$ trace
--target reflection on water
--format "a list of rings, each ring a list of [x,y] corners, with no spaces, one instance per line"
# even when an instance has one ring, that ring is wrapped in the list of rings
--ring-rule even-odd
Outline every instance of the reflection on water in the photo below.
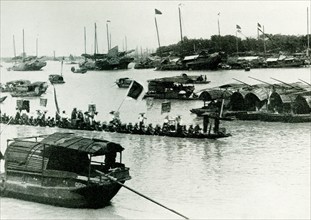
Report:
[[[310,123],[292,124],[243,121],[223,122],[223,125],[233,136],[225,139],[217,140],[182,139],[169,137],[145,136],[89,131],[72,131],[90,137],[102,138],[117,142],[124,146],[123,161],[129,167],[132,178],[126,185],[187,216],[195,219],[244,218],[287,219],[310,218]],[[154,204],[123,188],[111,202],[111,206],[101,209],[67,209],[7,198],[0,198],[0,215],[2,219],[146,219],[178,219],[178,216]],[[64,72],[66,84],[57,87],[60,106],[70,112],[73,106],[86,110],[90,102],[96,103],[101,119],[105,121],[106,113],[120,105],[126,91],[112,86],[114,80],[121,76],[130,76],[146,85],[146,79],[167,75],[177,75],[179,72],[156,72],[149,70],[133,70],[118,72],[89,72],[84,75],[71,74],[69,65]],[[138,121],[138,112],[147,112],[148,123],[161,123],[164,116],[160,114],[160,101],[154,101],[153,107],[147,111],[144,100],[126,100],[120,111],[123,122]],[[7,139],[22,136],[49,134],[57,131],[72,132],[69,130],[11,125],[6,127],[1,135],[1,151],[5,151]],[[261,75],[261,79],[273,77],[290,82],[300,78],[307,80],[307,69],[290,70],[250,70],[255,77]],[[202,106],[202,102],[188,102],[172,101],[172,116],[181,114],[185,124],[202,122],[190,113],[189,109],[198,106]],[[247,81],[244,71],[223,71],[219,72],[205,72],[214,85],[228,82],[236,74],[235,78]],[[33,80],[46,79],[53,69],[53,65],[48,64],[47,70],[28,74]],[[17,101],[9,96],[5,103],[1,104],[1,110],[8,113]],[[28,73],[7,74],[4,70],[2,79],[25,77]],[[53,100],[50,99],[51,92],[45,95],[49,98],[49,112],[53,111]],[[283,74],[288,75],[288,80],[281,78]],[[3,161],[0,168],[3,170]]]

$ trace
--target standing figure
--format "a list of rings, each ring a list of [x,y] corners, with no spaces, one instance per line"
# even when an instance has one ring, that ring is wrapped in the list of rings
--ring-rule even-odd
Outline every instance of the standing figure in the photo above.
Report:
[[[139,123],[139,129],[142,130],[144,126],[144,122],[146,118],[147,119],[144,115],[146,113],[140,113],[140,116],[138,117]]]
[[[208,126],[209,122],[209,116],[207,114],[203,114],[203,133],[207,133]]]

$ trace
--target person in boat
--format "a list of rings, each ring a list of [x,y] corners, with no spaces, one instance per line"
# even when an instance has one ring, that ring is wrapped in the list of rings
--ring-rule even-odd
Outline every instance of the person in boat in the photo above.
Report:
[[[75,108],[73,108],[71,115],[71,122],[73,127],[76,127],[77,117],[77,109]]]
[[[169,130],[169,116],[167,115],[164,119],[162,127],[161,131],[162,129],[162,132],[165,132]]]
[[[117,111],[111,111],[110,113],[112,116],[112,118],[109,123],[110,123],[117,127],[121,125],[121,121],[119,117],[119,112]]]
[[[21,118],[21,113],[19,108],[16,108],[17,112],[16,110],[15,120],[16,124],[17,122],[18,124]]]
[[[182,120],[180,115],[178,115],[175,120],[176,122],[176,130],[179,135],[181,135],[183,132]]]
[[[132,133],[133,129],[133,126],[131,122],[127,125],[127,131],[130,133]]]
[[[194,132],[195,134],[199,134],[202,129],[201,128],[198,123],[194,128]]]
[[[84,120],[85,128],[88,129],[89,129],[91,124],[90,119],[91,121],[90,117],[89,112],[84,112]]]
[[[63,127],[70,127],[68,126],[69,124],[69,119],[68,115],[67,115],[65,110],[63,110],[60,116],[60,120],[62,128]]]
[[[115,167],[116,163],[116,152],[109,152],[105,154],[105,167],[107,171],[110,169]]]
[[[193,134],[194,133],[194,129],[192,124],[191,124],[188,129],[188,134]]]
[[[203,114],[203,133],[207,133],[209,122],[209,116],[207,114]]]
[[[214,119],[214,126],[213,130],[215,134],[218,134],[219,132],[220,119],[217,117]]]
[[[201,74],[197,79],[197,81],[203,81],[203,76]]]
[[[144,129],[145,125],[144,121],[146,120],[144,119],[148,119],[143,115],[146,113],[140,113],[140,116],[138,117],[139,123],[139,129],[142,130]]]
[[[151,123],[147,126],[146,133],[146,134],[153,135],[154,133],[154,129],[152,125],[152,123]]]
[[[154,134],[156,135],[160,135],[161,133],[161,126],[158,124],[157,124],[154,129]]]
[[[80,129],[83,129],[84,125],[84,116],[82,112],[82,110],[78,110],[77,115],[76,123],[76,127]]]
[[[133,133],[139,133],[140,129],[139,128],[138,122],[137,124],[136,122],[133,128]]]
[[[28,124],[29,122],[29,118],[28,113],[24,108],[21,112],[21,119],[23,124]]]

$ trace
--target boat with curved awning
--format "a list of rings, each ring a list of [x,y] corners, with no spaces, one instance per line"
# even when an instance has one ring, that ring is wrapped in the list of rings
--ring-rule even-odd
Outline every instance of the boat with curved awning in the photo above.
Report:
[[[129,170],[121,161],[122,157],[121,154],[124,149],[121,145],[106,140],[82,137],[74,135],[71,133],[53,133],[55,134],[11,139],[7,141],[8,145],[4,156],[5,160],[5,172],[0,183],[0,190],[1,196],[17,198],[25,200],[65,207],[82,208],[98,208],[107,205],[111,199],[115,196],[121,187],[116,181],[122,183],[130,179]],[[114,162],[118,153],[120,162]],[[110,178],[117,180],[113,182]]]

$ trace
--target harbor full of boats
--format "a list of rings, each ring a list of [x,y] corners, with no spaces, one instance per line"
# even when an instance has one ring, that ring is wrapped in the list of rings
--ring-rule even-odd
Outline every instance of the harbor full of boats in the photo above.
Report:
[[[212,216],[209,211],[198,214],[195,210],[205,210],[205,207],[218,208],[216,200],[226,197],[231,198],[241,191],[241,184],[246,188],[259,179],[269,185],[273,176],[272,184],[304,184],[303,180],[298,180],[290,175],[280,176],[279,170],[288,163],[289,156],[296,164],[283,172],[289,174],[298,170],[305,171],[307,145],[309,140],[309,123],[270,123],[255,121],[232,120],[234,121],[221,121],[221,125],[232,136],[216,140],[205,138],[183,138],[152,135],[125,134],[121,132],[103,132],[79,129],[43,126],[33,126],[17,123],[10,125],[0,124],[4,130],[1,136],[1,153],[7,149],[6,140],[18,137],[35,137],[41,135],[50,135],[56,132],[74,132],[77,136],[108,140],[125,148],[122,161],[130,168],[132,178],[128,184],[167,204],[176,204],[189,217]],[[270,78],[278,79],[286,83],[301,82],[297,85],[307,90],[308,86],[299,79],[309,82],[309,68],[285,69],[252,69],[248,72],[237,70],[205,71],[188,71],[184,72],[166,71],[164,76],[162,71],[129,69],[125,71],[98,71],[88,70],[86,74],[76,74],[71,71],[72,66],[78,68],[77,64],[65,65],[62,76],[65,83],[52,85],[49,81],[49,75],[60,74],[60,61],[48,61],[47,65],[39,72],[28,71],[24,72],[5,70],[9,63],[3,63],[1,79],[2,85],[8,82],[27,78],[31,82],[45,82],[47,86],[45,92],[38,97],[14,97],[8,92],[1,93],[1,97],[8,96],[1,104],[1,114],[15,116],[17,100],[28,100],[30,109],[29,114],[35,114],[38,109],[46,112],[46,116],[55,117],[56,106],[54,97],[56,92],[58,107],[69,115],[74,107],[87,112],[90,104],[96,104],[97,118],[103,124],[110,121],[112,111],[119,110],[121,121],[127,124],[139,122],[139,113],[145,113],[146,126],[152,123],[154,128],[158,123],[162,125],[166,116],[173,118],[181,115],[182,123],[188,127],[192,124],[202,126],[203,118],[191,113],[190,109],[201,108],[205,102],[199,94],[216,89],[221,91],[226,89],[219,86],[239,84],[240,88],[227,87],[227,91],[232,90],[229,94],[241,93],[243,99],[238,99],[245,102],[246,94],[252,90],[243,90],[249,86],[233,79],[237,79],[249,85],[256,85],[256,81],[248,76],[273,84],[278,84],[295,93],[291,87]],[[148,92],[148,84],[150,80],[181,76],[182,72],[189,76],[206,76],[207,84],[188,84],[195,87],[193,92],[198,94],[197,99],[159,99],[147,97],[143,99],[143,95]],[[114,212],[111,217],[132,216],[150,217],[150,210],[155,207],[122,189],[111,201],[113,205],[105,208],[105,212]],[[116,84],[120,78],[128,78],[141,84],[145,88],[137,100],[126,97],[128,89],[119,88]],[[24,177],[41,182],[42,164],[47,165],[52,159],[38,161],[42,155],[33,149],[33,157],[25,158],[28,165],[27,169],[31,168],[30,163],[37,164],[38,170]],[[20,214],[10,212],[9,207],[13,205],[19,207],[22,214],[28,203],[1,197],[2,209],[16,217]],[[290,186],[286,192],[276,189],[276,195],[298,194],[296,201],[305,196],[304,192]],[[262,190],[256,188],[251,195],[243,194],[238,204],[255,196],[260,197]],[[59,217],[69,214],[66,210],[50,207]],[[162,102],[171,102],[170,112],[161,112]],[[154,215],[170,218],[176,217],[158,209]],[[44,178],[53,178],[51,184],[59,180],[44,168]],[[258,202],[264,204],[265,200],[256,199],[257,202],[246,204],[249,209],[256,209]],[[23,140],[13,140],[12,148],[8,147],[8,152],[14,151]],[[291,150],[295,144],[293,137],[300,136],[300,145]],[[224,200],[224,205],[234,213],[240,213]],[[43,209],[47,206],[31,203],[34,210]],[[78,179],[69,176],[63,176],[69,184]],[[75,210],[71,216],[84,216],[83,211]],[[26,170],[26,164],[20,163],[16,159],[15,165]],[[280,208],[276,198],[272,198],[273,208]],[[272,171],[268,161],[278,161]],[[47,100],[46,106],[42,107],[40,103],[41,98]],[[224,113],[228,113],[226,98],[224,99]],[[276,93],[282,98],[284,94],[276,87]],[[92,182],[104,174],[96,173]],[[279,114],[274,111],[274,115],[281,115],[280,109],[276,108]],[[295,95],[294,100],[305,103]],[[143,204],[144,209],[137,208],[137,204]],[[16,178],[14,171],[8,178]],[[189,192],[196,198],[189,200]],[[239,109],[240,114],[250,109]],[[217,212],[216,216],[228,217]],[[243,174],[251,170],[247,178]],[[203,191],[210,193],[207,199]],[[224,195],[219,195],[218,186]],[[156,196],[165,191],[165,196]],[[87,182],[88,175],[82,175]],[[188,202],[180,201],[191,201],[191,210]],[[266,90],[270,95],[270,86]],[[34,216],[41,216],[31,211]],[[234,178],[229,173],[235,173]],[[15,160],[14,154],[10,158]],[[126,211],[120,207],[127,207]],[[237,165],[237,160],[242,162]],[[34,188],[37,182],[33,182]],[[93,214],[97,211],[89,211]]]

